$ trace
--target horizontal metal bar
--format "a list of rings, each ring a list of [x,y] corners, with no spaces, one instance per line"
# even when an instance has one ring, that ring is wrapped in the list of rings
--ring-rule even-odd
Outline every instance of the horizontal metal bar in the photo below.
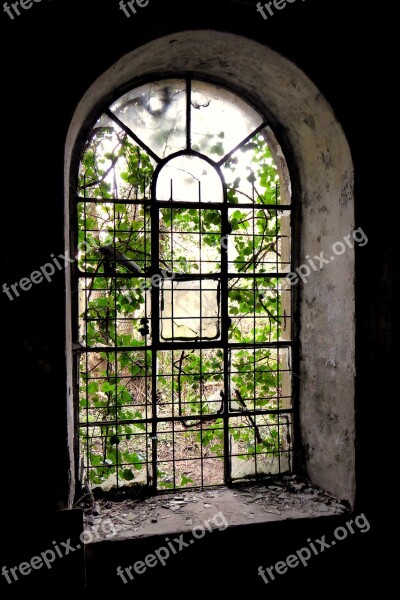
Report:
[[[292,211],[293,205],[274,204],[256,203],[242,203],[234,204],[228,203],[228,210],[234,209],[259,210],[269,210],[288,211]]]
[[[203,202],[195,201],[191,202],[189,201],[159,200],[155,200],[156,205],[161,209],[196,209],[203,210],[207,209],[212,210],[221,210],[225,207],[223,201],[217,202]]]
[[[141,199],[133,199],[111,198],[104,198],[98,197],[94,198],[88,197],[84,197],[76,194],[75,199],[76,203],[97,204],[108,204],[113,205],[117,204],[128,205],[142,205],[148,207],[151,202],[152,201],[150,197]]]
[[[294,342],[290,341],[255,343],[257,344],[235,343],[230,343],[226,346],[222,341],[215,341],[213,342],[184,342],[178,343],[161,342],[158,344],[143,346],[94,347],[87,347],[81,346],[74,350],[79,353],[97,353],[106,352],[111,353],[145,351],[153,351],[174,350],[178,351],[194,349],[196,350],[215,349],[221,349],[225,348],[232,350],[238,349],[253,350],[268,348],[288,348],[293,346]]]
[[[156,200],[157,205],[161,208],[171,208],[180,209],[178,208],[190,209],[197,208],[213,210],[220,210],[226,206],[230,209],[242,209],[291,211],[294,205],[255,203],[229,203],[225,204],[222,202],[194,202],[162,200]],[[128,205],[141,205],[149,208],[150,204],[154,201],[149,198],[145,198],[141,200],[98,198],[85,198],[80,196],[76,196],[77,203],[98,204],[108,204],[113,205],[117,204]]]
[[[78,270],[78,277],[90,279],[103,278],[126,279],[150,279],[152,275],[150,274],[136,275],[136,276],[131,273],[118,273],[118,274],[110,272],[93,273],[85,272]],[[224,276],[231,280],[238,279],[264,279],[285,278],[290,274],[287,272],[272,272],[270,273],[229,273]],[[221,276],[221,272],[213,273],[201,275],[197,274],[176,274],[174,280],[218,280]],[[167,281],[171,281],[173,279],[166,279]],[[97,262],[93,260],[94,263]]]
[[[94,465],[88,465],[84,468],[91,470],[101,469],[129,467],[135,465],[140,465],[144,466],[152,464],[151,460],[142,460],[144,461],[130,462],[123,461],[121,462],[116,462],[110,465],[106,464]],[[222,459],[226,456],[223,454],[215,454],[217,455],[207,457],[203,455],[182,458],[166,459],[159,460],[158,462],[164,464],[171,464],[190,461],[200,461],[204,462],[208,460]],[[264,456],[281,456],[289,453],[289,450],[266,450],[261,452],[248,452],[229,454],[230,458],[239,457],[249,457],[253,458],[257,455],[257,459]],[[218,485],[214,484],[210,485],[184,487],[176,486],[174,490],[182,490],[183,492],[187,490],[200,489],[207,487],[221,488],[222,484]],[[254,478],[271,477],[273,474],[261,473],[253,476]],[[173,488],[166,490],[157,490],[163,493],[167,491],[172,492]],[[96,438],[100,436],[95,436]]]
[[[144,419],[129,420],[85,422],[80,422],[79,427],[86,428],[110,426],[111,427],[116,427],[122,425],[142,424],[163,423],[189,421],[199,421],[203,422],[221,419],[221,428],[223,428],[223,413],[216,413],[209,415],[192,415],[165,417],[160,417]],[[229,419],[237,417],[244,417],[249,414],[252,416],[275,415],[292,414],[294,409],[260,410],[262,409],[255,410],[247,409],[249,410],[236,412],[229,412]],[[268,424],[259,424],[258,427],[265,427],[269,426],[274,427],[274,423],[270,423]],[[144,435],[149,435],[144,432],[142,433],[138,433],[128,434],[137,436]],[[252,429],[251,424],[247,428]],[[166,432],[159,432],[162,434]],[[241,427],[235,425],[235,427]]]

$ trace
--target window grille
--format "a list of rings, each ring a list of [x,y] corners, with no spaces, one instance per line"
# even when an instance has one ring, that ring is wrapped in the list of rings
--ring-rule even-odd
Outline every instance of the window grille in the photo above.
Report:
[[[293,414],[292,383],[292,291],[285,278],[291,269],[291,193],[282,175],[283,154],[269,143],[273,135],[267,120],[234,93],[211,83],[186,78],[154,81],[129,91],[108,107],[95,124],[83,148],[74,216],[77,227],[78,258],[74,276],[76,304],[75,356],[81,480],[88,479],[92,486],[141,485],[154,491],[231,484],[236,481],[291,471]]]

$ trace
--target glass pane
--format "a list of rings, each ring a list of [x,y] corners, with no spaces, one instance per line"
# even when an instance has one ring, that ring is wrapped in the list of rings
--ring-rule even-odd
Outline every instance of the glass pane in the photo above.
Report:
[[[138,204],[134,204],[92,201],[78,203],[79,250],[78,261],[79,270],[89,273],[114,273],[118,274],[129,273],[144,274],[151,264],[151,224],[150,215],[145,206]]]
[[[199,415],[218,414],[222,412],[224,378],[223,373],[223,350],[203,349],[201,350],[175,350],[158,352],[157,357],[158,372],[157,377],[157,393],[158,417],[185,416],[189,422],[194,417],[196,425]]]
[[[188,156],[180,156],[173,159],[164,166],[159,175],[157,182],[156,192],[157,200],[191,202],[222,202],[224,197],[222,182],[216,170],[206,161],[196,157]]]
[[[80,421],[89,423],[118,420],[119,424],[133,420],[141,420],[151,416],[152,401],[151,388],[151,357],[148,352],[92,352],[82,355],[80,362]],[[133,425],[135,434],[143,430],[143,424]]]
[[[232,150],[258,127],[262,124],[262,117],[244,101],[232,93],[218,86],[200,82],[193,82],[192,86],[191,109],[191,138],[192,148],[218,162],[222,157]]]
[[[147,84],[128,92],[110,107],[112,112],[128,127],[160,158],[164,158],[178,151],[186,149],[186,82],[182,80],[165,80]]]
[[[160,263],[175,273],[185,273],[206,274],[219,272],[221,267],[221,212],[217,210],[207,210],[203,208],[171,208],[160,209]]]
[[[289,471],[290,467],[289,461],[291,448],[291,439],[290,435],[291,427],[290,415],[273,415],[269,414],[259,415],[249,415],[231,418],[229,427],[232,464],[232,478],[237,479],[259,475],[283,473]]]
[[[270,147],[267,140],[272,138],[272,132],[267,128],[254,137],[244,146],[238,150],[223,164],[222,169],[227,186],[228,196],[228,202],[232,204],[246,204],[250,203],[274,205],[289,205],[291,201],[291,189],[288,169],[282,152],[279,146]]]
[[[140,278],[134,279],[125,278],[123,279],[97,277],[88,279],[80,278],[79,306],[80,342],[90,347],[109,346],[137,347],[147,345],[151,337],[151,309],[150,292],[151,284],[149,279]]]
[[[283,279],[257,279],[247,278],[243,279],[231,280],[229,287],[228,312],[231,322],[229,333],[229,341],[243,343],[264,343],[291,339],[291,288]]]
[[[219,281],[207,280],[205,281],[164,281],[162,289],[161,310],[161,336],[162,340],[181,339],[216,339],[220,333],[220,286]]]
[[[155,161],[149,157],[147,153],[136,144],[128,135],[105,115],[99,119],[93,130],[89,141],[86,146],[81,160],[78,187],[80,195],[86,198],[122,199],[127,200],[147,200],[150,196],[150,186],[154,169]],[[113,126],[102,126],[107,122],[111,122]]]
[[[288,372],[287,355],[282,353],[279,349],[250,349],[233,350],[231,356],[231,409],[234,411],[238,410],[246,412],[250,410],[276,410],[280,409],[279,402],[282,391],[282,372]]]
[[[139,483],[146,483],[146,464],[150,460],[147,440],[149,427],[144,420],[152,417],[150,357],[147,352],[111,352],[101,351],[82,354],[80,361],[80,388],[79,417],[81,424],[81,453],[91,481],[97,484],[117,485],[117,479]]]
[[[228,268],[230,273],[252,273],[256,274],[267,273],[282,273],[289,272],[291,259],[290,252],[290,223],[291,215],[289,211],[270,209],[265,209],[261,207],[254,208],[239,208],[229,209],[229,220],[231,227],[231,233],[227,240],[229,261]]]

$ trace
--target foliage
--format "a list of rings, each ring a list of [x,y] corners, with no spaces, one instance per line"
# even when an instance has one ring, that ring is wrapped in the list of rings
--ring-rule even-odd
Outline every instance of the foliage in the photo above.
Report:
[[[149,156],[122,131],[108,126],[95,128],[82,156],[79,187],[82,199],[78,206],[79,243],[86,242],[91,249],[79,255],[79,270],[88,274],[80,291],[80,342],[96,351],[80,355],[80,420],[94,426],[81,429],[82,451],[91,467],[89,476],[92,483],[99,484],[113,474],[123,481],[130,482],[142,471],[150,478],[152,457],[157,456],[158,474],[160,488],[193,486],[195,480],[177,467],[173,474],[168,466],[174,437],[160,424],[156,446],[151,425],[152,409],[152,356],[147,347],[151,340],[151,292],[142,285],[151,266],[150,189],[154,166]],[[230,441],[236,445],[235,455],[242,460],[276,454],[280,449],[276,415],[266,413],[254,418],[254,410],[276,410],[281,380],[278,351],[273,348],[254,348],[255,343],[274,342],[280,339],[281,309],[278,279],[268,276],[279,259],[279,211],[263,206],[279,204],[277,169],[263,136],[258,134],[223,165],[229,204],[229,271],[235,274],[252,273],[254,277],[243,279],[233,276],[229,283],[229,340],[249,346],[230,351],[230,410],[238,414],[230,419]],[[207,455],[222,461],[226,451],[222,418],[224,395],[224,355],[221,349],[182,351],[178,349],[161,353],[157,378],[157,414],[186,417],[178,432],[187,446],[206,449]],[[220,272],[222,256],[221,239],[223,228],[220,211],[215,209],[201,210],[194,208],[160,209],[159,265],[178,273],[199,273],[201,256],[208,258],[206,269],[212,275]],[[141,274],[131,274],[128,263],[112,261],[99,251],[106,242],[140,267]],[[225,154],[222,134],[212,149],[217,159]],[[196,416],[215,415],[201,425]],[[198,246],[199,236],[203,241],[201,255]],[[240,206],[251,202],[254,208]]]

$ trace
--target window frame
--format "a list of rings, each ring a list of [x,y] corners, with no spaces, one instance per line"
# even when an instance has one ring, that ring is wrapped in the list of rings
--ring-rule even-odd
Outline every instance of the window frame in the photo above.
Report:
[[[203,78],[229,88],[254,106],[259,106],[270,119],[288,163],[294,196],[297,202],[294,238],[298,247],[295,254],[302,262],[309,255],[318,255],[327,245],[341,239],[355,227],[355,198],[354,165],[349,144],[344,131],[326,97],[305,72],[288,57],[278,53],[256,37],[209,29],[203,30],[186,30],[148,39],[144,44],[134,45],[124,54],[112,61],[83,94],[71,119],[65,144],[65,249],[70,252],[71,203],[74,197],[74,183],[78,168],[80,143],[85,139],[99,112],[115,99],[115,90],[123,92],[155,75],[162,77],[171,73],[182,72],[198,78]],[[308,475],[315,484],[354,505],[356,489],[355,416],[355,251],[353,247],[340,260],[340,271],[334,266],[313,274],[308,283],[294,287],[296,299],[295,324],[299,323],[298,340],[299,364],[294,366],[294,386],[298,391],[296,410],[298,414],[294,471]],[[67,306],[66,313],[67,390],[66,398],[68,476],[70,483],[65,503],[72,507],[75,496],[78,467],[75,454],[71,317],[69,290],[71,286],[71,269],[66,265]],[[315,302],[321,295],[321,290],[326,290],[326,302]],[[335,349],[336,365],[329,358]]]
[[[270,126],[270,120],[248,99],[234,89],[229,88],[226,83],[211,77],[200,77],[195,74],[177,72],[162,76],[155,74],[135,81],[113,92],[113,96],[103,100],[103,108],[98,108],[85,128],[81,132],[79,144],[82,148],[87,136],[85,132],[90,132],[98,117],[103,113],[111,115],[109,106],[127,92],[147,83],[168,79],[184,80],[189,81],[195,80],[219,86],[236,95],[245,102],[262,116],[262,124],[235,148],[233,149],[218,163],[196,151],[188,148],[167,156],[158,163],[152,178],[152,198],[155,198],[155,189],[160,171],[169,161],[178,156],[196,156],[208,161],[211,166],[216,170],[223,184],[224,199],[222,203],[228,205],[227,200],[227,188],[221,167],[232,154],[258,133]],[[291,300],[292,328],[292,338],[290,342],[282,342],[282,346],[290,346],[292,351],[291,363],[292,367],[292,374],[297,372],[298,359],[298,345],[297,334],[299,329],[294,318],[296,311],[297,294],[296,290],[292,290]],[[296,464],[296,456],[298,423],[297,421],[298,413],[296,397],[297,391],[296,381],[291,377],[292,408],[293,420],[291,426],[292,430],[291,459],[288,463],[292,465],[291,472]],[[300,220],[296,214],[299,204],[293,196],[290,206],[284,205],[285,210],[290,210],[292,216],[291,233],[291,265],[296,264],[296,249],[298,245],[296,238],[296,224]],[[80,351],[79,344],[76,344],[74,366],[75,423],[76,429],[78,426],[79,372],[78,356]],[[77,296],[76,291],[71,294],[72,320],[79,324],[79,311],[77,307]],[[232,485],[230,474],[229,458],[225,462],[225,481],[222,485]],[[78,290],[80,276],[76,269],[73,269],[72,284],[72,290]],[[71,205],[70,222],[77,223],[77,202]],[[77,229],[74,233],[72,226],[70,239],[71,247],[76,248]],[[158,294],[153,294],[153,311],[159,304]],[[157,236],[152,236],[153,256],[158,242]],[[78,436],[75,436],[75,452],[79,456],[79,443]],[[77,481],[81,480],[80,465],[76,470]],[[151,211],[158,211],[159,207],[153,202],[151,206]],[[230,447],[225,437],[225,448]],[[75,340],[76,338],[79,326],[75,328]],[[142,148],[147,149],[146,144],[141,143]],[[225,455],[229,456],[231,452],[225,451]],[[228,315],[224,315],[222,319],[227,319]],[[183,489],[177,486],[172,489]],[[229,419],[229,416],[225,415],[224,419]],[[154,213],[152,219],[156,221]],[[227,424],[224,428],[227,432]]]

